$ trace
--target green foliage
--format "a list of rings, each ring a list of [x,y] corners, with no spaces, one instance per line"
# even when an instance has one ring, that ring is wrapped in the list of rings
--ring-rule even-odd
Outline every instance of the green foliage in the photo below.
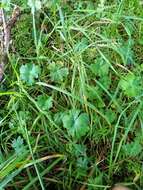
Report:
[[[99,176],[95,177],[96,178],[91,177],[88,179],[88,183],[89,185],[88,186],[88,190],[96,190],[101,189],[100,186],[102,183],[103,185],[103,174],[99,174]]]
[[[75,52],[81,52],[85,50],[87,48],[88,44],[88,40],[86,38],[82,38],[80,42],[78,42],[75,46]]]
[[[112,122],[116,121],[116,113],[112,110],[110,109],[106,111],[106,117],[109,119],[110,123],[114,123]]]
[[[28,64],[24,65],[23,64],[20,68],[20,76],[21,80],[22,80],[28,84],[29,85],[33,85],[35,81],[35,78],[36,80],[39,76],[41,72],[41,71],[39,66],[31,63]]]
[[[2,151],[0,149],[0,163],[1,165],[4,161],[4,157]]]
[[[17,119],[16,115],[12,114],[11,120],[10,120],[8,124],[9,124],[9,127],[11,131],[15,134],[22,135],[24,139],[26,139],[25,128],[22,126],[25,126],[26,123],[30,121],[28,120],[31,120],[31,115],[29,111],[19,111],[18,114],[19,117]]]
[[[73,155],[76,156],[78,158],[84,156],[82,157],[86,157],[86,150],[87,152],[86,146],[82,144],[70,143],[68,144],[67,145],[67,151],[72,154],[73,157]]]
[[[28,14],[24,13],[25,14],[21,14],[20,18],[17,22],[15,26],[14,28],[13,26],[11,33],[12,33],[13,41],[13,45],[15,49],[17,55],[18,54],[19,56],[26,57],[31,56],[35,56],[34,42],[33,35],[33,30],[31,26],[32,24],[32,16],[31,18]],[[24,0],[22,0],[22,4],[26,5],[26,3],[24,3]],[[18,5],[20,2],[21,1],[18,1]],[[15,34],[16,32],[16,36]]]
[[[89,119],[87,114],[86,113],[82,113],[78,110],[70,110],[69,113],[64,115],[63,120],[62,118],[64,128],[66,128],[68,133],[74,138],[78,140],[79,139],[83,136],[85,136],[89,130]]]
[[[68,73],[68,68],[64,67],[62,67],[62,65],[57,64],[56,66],[56,63],[51,63],[49,67],[50,71],[50,76],[52,81],[58,82],[62,82],[68,75],[69,71]]]
[[[13,9],[16,5],[20,6],[21,14],[17,22],[12,26],[10,43],[8,57],[8,63],[5,67],[3,80],[0,83],[0,183],[0,189],[22,189],[26,190],[33,189],[61,189],[65,190],[80,189],[98,190],[108,189],[116,183],[122,182],[131,185],[134,190],[142,189],[143,185],[142,163],[143,129],[143,95],[143,58],[142,54],[143,50],[143,31],[142,22],[143,14],[141,2],[137,0],[128,1],[114,0],[90,0],[83,1],[71,0],[2,0],[6,18],[9,21]]]
[[[39,95],[37,98],[37,103],[40,108],[44,111],[48,111],[51,107],[52,109],[53,103],[53,98],[52,97],[48,97],[44,95]]]
[[[104,61],[103,59],[99,58],[100,59],[96,59],[95,63],[91,64],[90,69],[91,67],[91,70],[96,76],[105,77],[105,75],[107,75],[109,71],[109,64]]]
[[[81,178],[82,176],[86,176],[87,174],[88,165],[88,161],[87,157],[80,157],[77,159],[76,168],[77,166],[76,174],[77,172],[76,176],[77,174],[77,178]]]
[[[134,139],[136,140],[130,143],[127,143],[127,144],[123,146],[123,149],[126,156],[130,156],[133,157],[137,156],[141,153],[143,149],[142,145],[141,145],[139,140],[138,139]]]
[[[129,40],[125,43],[126,42],[122,42],[122,44],[120,48],[118,48],[118,50],[123,60],[126,65],[130,65],[134,64],[134,51],[133,53],[132,48],[134,44],[133,40],[129,38]],[[130,30],[129,32],[127,27],[128,27],[126,24],[126,29],[130,35]]]
[[[31,10],[33,14],[35,10],[40,10],[42,6],[41,3],[41,1],[39,0],[28,0],[28,5],[31,9]]]
[[[10,8],[10,6],[11,0],[2,0],[1,3],[2,5],[1,6],[5,8],[7,10],[11,9]]]
[[[12,142],[12,146],[14,149],[17,155],[18,155],[22,154],[25,150],[24,144],[23,143],[23,139],[19,136],[18,138],[13,140]]]
[[[125,95],[130,96],[128,97],[132,97],[139,96],[141,94],[142,90],[140,79],[140,78],[136,76],[133,74],[127,74],[124,78],[120,80],[119,84],[123,91],[124,91]]]

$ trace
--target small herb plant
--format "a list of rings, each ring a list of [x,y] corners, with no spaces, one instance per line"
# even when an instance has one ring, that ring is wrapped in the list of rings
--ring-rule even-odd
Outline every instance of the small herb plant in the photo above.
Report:
[[[5,13],[8,20],[14,7],[19,6],[21,10],[21,16],[11,32],[11,41],[8,56],[8,63],[5,68],[4,77],[0,84],[0,189],[22,189],[27,190],[46,189],[69,190],[75,189],[86,190],[108,190],[115,184],[122,183],[135,190],[143,189],[143,169],[142,165],[143,155],[143,63],[143,5],[141,0],[96,0],[77,0],[2,0],[0,7]]]

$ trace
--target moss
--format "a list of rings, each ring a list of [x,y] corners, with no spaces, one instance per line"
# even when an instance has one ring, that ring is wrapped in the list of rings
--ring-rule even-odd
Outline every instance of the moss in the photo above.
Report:
[[[32,56],[35,54],[34,47],[33,49],[34,45],[32,26],[32,17],[31,17],[27,14],[22,14],[20,18],[18,22],[17,22],[15,26],[12,30],[12,33],[13,47],[15,49],[16,53],[23,57]]]

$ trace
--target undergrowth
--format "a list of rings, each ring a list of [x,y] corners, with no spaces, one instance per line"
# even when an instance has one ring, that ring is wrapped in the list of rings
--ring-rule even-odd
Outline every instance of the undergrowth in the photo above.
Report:
[[[143,58],[142,54],[143,50],[143,8],[142,1],[136,0],[100,0],[96,1],[88,0],[82,0],[78,1],[72,0],[45,0],[41,2],[37,0],[22,1],[12,0],[3,5],[7,11],[7,15],[11,14],[13,6],[17,5],[21,7],[21,16],[12,31],[12,41],[9,54],[9,63],[5,69],[5,75],[0,87],[0,189],[21,189],[26,190],[35,189],[78,189],[82,190],[86,189],[90,190],[109,189],[116,183],[122,183],[135,190],[139,190],[143,189],[143,77]]]

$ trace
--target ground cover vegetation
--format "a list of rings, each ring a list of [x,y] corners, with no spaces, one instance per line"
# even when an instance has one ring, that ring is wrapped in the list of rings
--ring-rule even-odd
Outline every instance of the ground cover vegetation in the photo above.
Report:
[[[5,9],[7,16],[10,16],[14,6],[19,6],[21,10],[21,16],[12,29],[8,63],[5,67],[5,72],[0,86],[0,188],[17,190],[44,189],[68,190],[77,189],[100,190],[110,189],[116,183],[123,183],[135,190],[143,190],[143,2],[138,0],[42,0],[8,0],[3,2],[1,6]]]

